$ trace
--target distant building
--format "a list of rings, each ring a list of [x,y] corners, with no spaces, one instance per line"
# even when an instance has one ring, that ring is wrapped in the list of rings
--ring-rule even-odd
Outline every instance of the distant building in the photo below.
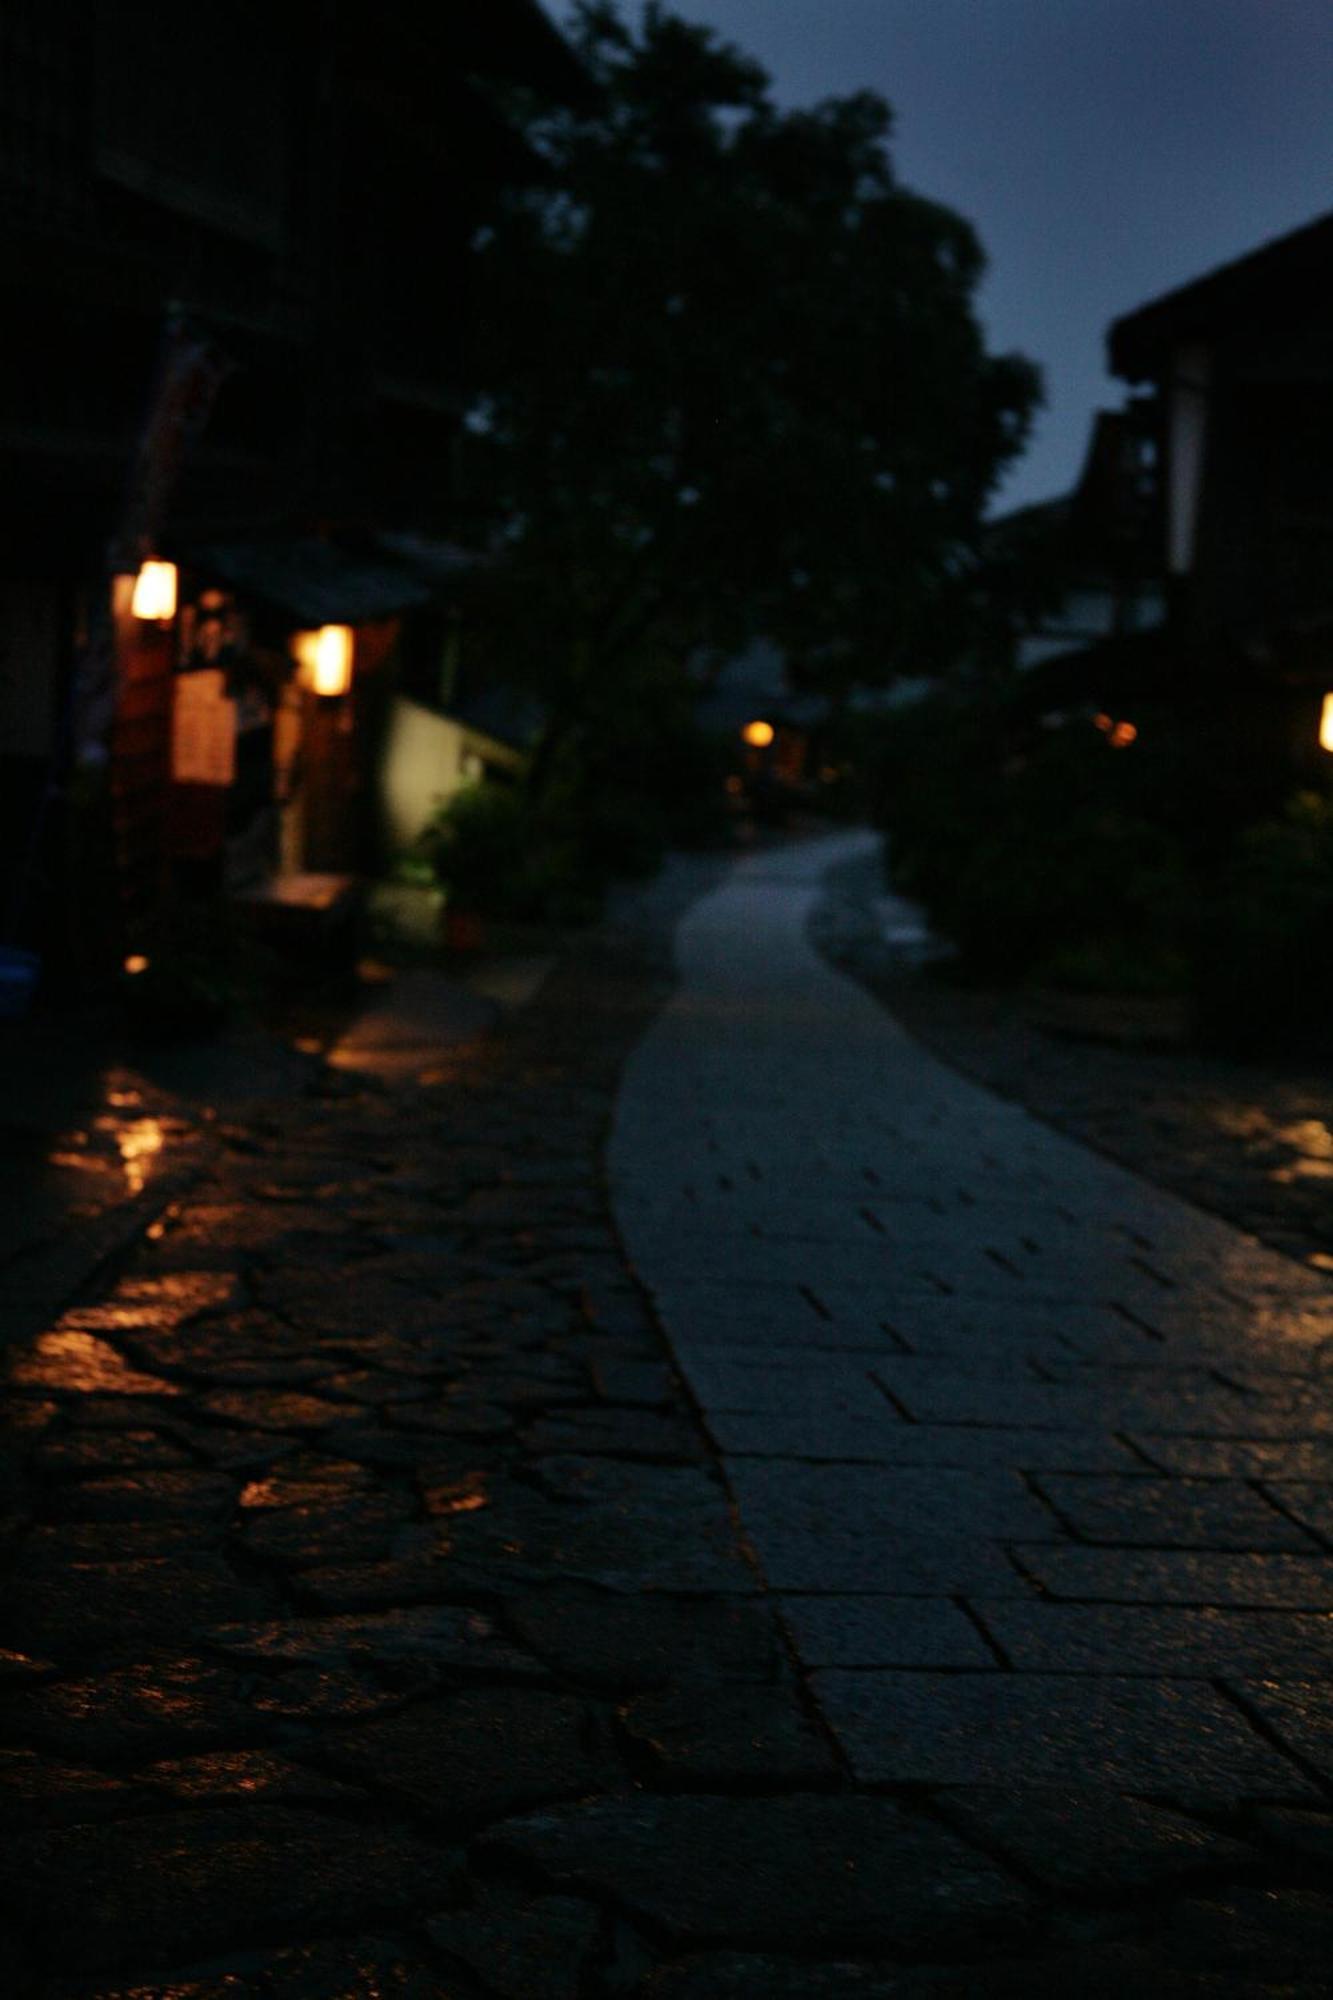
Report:
[[[779,814],[797,804],[817,807],[833,800],[846,775],[847,718],[885,715],[920,698],[933,684],[926,680],[897,682],[883,689],[855,689],[845,698],[840,719],[835,702],[827,693],[794,685],[787,658],[776,644],[761,636],[699,681],[694,713],[699,728],[727,751],[732,768],[727,784],[734,801],[742,807]]]
[[[986,536],[986,555],[1006,591],[1002,609],[1008,628],[1010,661],[1027,680],[1019,699],[1030,707],[1050,692],[1055,699],[1068,699],[1077,683],[1080,664],[1105,641],[1156,632],[1164,623],[1166,604],[1155,543],[1155,453],[1151,432],[1139,408],[1121,412],[1101,411],[1095,418],[1078,484],[1066,497],[1021,508],[990,523]]]
[[[1158,493],[1159,561],[1168,591],[1174,669],[1196,699],[1211,686],[1232,696],[1256,733],[1255,752],[1300,772],[1318,768],[1318,721],[1323,695],[1333,684],[1333,213],[1118,319],[1107,336],[1111,371],[1149,394],[1155,415],[1159,457]]]
[[[1013,623],[1013,663],[1024,672],[1114,635],[1154,630],[1164,621],[1165,600],[1152,538],[1153,449],[1137,413],[1101,411],[1096,415],[1079,481],[1069,496],[1019,509],[991,523],[986,540],[992,556],[1010,556],[1025,567],[1026,600],[1015,604]]]
[[[1234,766],[1236,811],[1270,805],[1295,784],[1323,775],[1328,765],[1319,741],[1324,696],[1333,690],[1333,218],[1332,213],[1118,319],[1107,334],[1110,368],[1135,391],[1125,411],[1100,415],[1076,493],[1046,510],[1044,543],[1063,579],[1046,611],[1017,628],[1017,661],[1032,670],[1027,706],[1080,700],[1104,712],[1126,713],[1135,702],[1156,704]],[[1022,530],[1021,514],[996,527]]]
[[[536,0],[456,0],[447,8],[242,0],[222,11],[135,0],[89,10],[70,0],[10,0],[0,24],[0,304],[12,339],[0,390],[0,850],[8,894],[0,943],[38,943],[73,970],[93,972],[150,939],[170,896],[192,887],[300,903],[304,877],[317,905],[371,853],[378,817],[374,777],[391,720],[404,631],[443,621],[456,577],[450,468],[465,394],[468,245],[494,189],[540,171],[503,111],[503,90],[518,83],[552,102],[579,97],[589,86]]]

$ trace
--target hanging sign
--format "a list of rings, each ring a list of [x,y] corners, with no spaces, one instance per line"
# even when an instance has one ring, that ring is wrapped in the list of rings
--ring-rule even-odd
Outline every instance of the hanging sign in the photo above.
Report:
[[[204,669],[176,677],[172,737],[172,777],[178,783],[193,783],[224,787],[234,782],[236,763],[236,703],[226,694],[226,676],[221,669]]]

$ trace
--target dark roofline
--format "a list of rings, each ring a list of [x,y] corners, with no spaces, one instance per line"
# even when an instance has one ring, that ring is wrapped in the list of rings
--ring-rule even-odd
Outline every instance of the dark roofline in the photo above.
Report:
[[[1172,349],[1182,344],[1215,336],[1220,318],[1232,324],[1250,317],[1270,317],[1283,295],[1318,284],[1328,287],[1333,281],[1333,212],[1324,213],[1305,225],[1175,289],[1113,321],[1106,336],[1110,372],[1133,383],[1159,376]]]

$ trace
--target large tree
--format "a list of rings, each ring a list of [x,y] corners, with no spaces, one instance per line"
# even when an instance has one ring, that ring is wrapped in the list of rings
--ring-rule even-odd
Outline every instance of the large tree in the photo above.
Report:
[[[536,663],[556,743],[702,655],[720,657],[757,632],[779,643],[798,678],[833,693],[941,667],[960,642],[981,515],[999,475],[1022,447],[1040,388],[1028,361],[988,354],[972,305],[984,258],[965,220],[897,183],[888,149],[890,109],[869,92],[791,112],[775,107],[761,68],[710,32],[648,4],[635,24],[605,0],[583,0],[568,27],[596,88],[586,107],[532,120],[530,140],[546,165],[539,186],[508,201],[478,244],[474,371],[479,390],[466,455],[472,500],[508,546],[501,591],[509,656]]]

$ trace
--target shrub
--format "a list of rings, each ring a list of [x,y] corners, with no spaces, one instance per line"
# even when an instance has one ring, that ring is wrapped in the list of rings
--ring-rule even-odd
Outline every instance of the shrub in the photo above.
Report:
[[[902,722],[882,767],[879,815],[888,828],[893,883],[924,903],[936,927],[957,945],[964,973],[988,979],[1026,978],[1070,958],[1081,959],[1085,976],[1098,954],[1165,967],[1180,950],[1189,896],[1185,854],[1174,830],[1151,815],[1149,773],[1136,753],[1114,753],[1085,718],[1020,739],[999,713],[938,702],[924,705]]]
[[[601,883],[589,864],[585,841],[568,797],[558,786],[538,802],[520,787],[485,781],[459,792],[444,806],[418,841],[417,854],[427,862],[453,908],[502,921],[576,923],[592,920],[600,907]]]
[[[1067,992],[1152,997],[1186,993],[1190,983],[1190,961],[1184,951],[1148,941],[1136,942],[1106,936],[1059,948],[1035,970],[1042,983]]]
[[[451,905],[468,912],[503,918],[524,918],[535,914],[536,891],[531,872],[531,835],[525,801],[517,787],[484,781],[458,792],[441,808],[418,842],[417,853],[429,866]]]
[[[1197,1033],[1206,1044],[1234,1054],[1253,1055],[1297,1035],[1327,1041],[1333,1012],[1333,801],[1306,791],[1293,797],[1280,817],[1258,823],[1242,832],[1214,891],[1202,899],[1196,945],[1195,1013]]]

